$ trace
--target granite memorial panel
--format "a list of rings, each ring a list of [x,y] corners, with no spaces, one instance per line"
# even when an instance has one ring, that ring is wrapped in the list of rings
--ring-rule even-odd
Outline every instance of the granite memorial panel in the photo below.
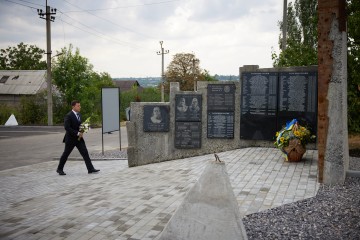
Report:
[[[175,121],[201,121],[202,107],[202,95],[198,94],[176,94],[175,97]]]
[[[175,148],[186,149],[201,148],[201,130],[202,132],[201,122],[175,122]]]
[[[144,108],[143,128],[144,132],[168,132],[169,130],[169,107],[167,106],[151,105],[145,105]]]
[[[210,111],[235,111],[235,92],[236,88],[235,84],[208,84],[207,89],[207,110]]]
[[[240,139],[261,140],[273,140],[274,134],[277,128],[276,116],[277,110],[278,75],[276,72],[258,72],[254,73],[251,72],[242,74],[241,109]]]
[[[299,120],[300,124],[307,126],[311,129],[312,133],[316,134],[317,130],[317,72],[292,72],[288,73],[279,73],[279,88],[278,115],[277,124],[279,129],[286,124],[286,122],[291,120],[295,118]]]
[[[234,113],[233,111],[229,112],[218,112],[208,111],[207,122],[207,137],[210,138],[219,138],[230,139],[234,138]]]

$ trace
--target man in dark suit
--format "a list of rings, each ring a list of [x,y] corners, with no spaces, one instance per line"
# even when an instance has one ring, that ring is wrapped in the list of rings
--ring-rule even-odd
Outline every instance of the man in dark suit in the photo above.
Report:
[[[85,142],[83,138],[83,133],[79,131],[81,123],[81,117],[80,113],[81,107],[80,102],[76,100],[71,102],[72,110],[65,116],[64,123],[64,127],[66,131],[63,141],[65,144],[65,148],[63,153],[60,159],[58,167],[56,171],[59,175],[66,175],[63,169],[68,157],[74,148],[77,147],[84,160],[89,174],[99,172],[100,170],[95,169],[92,164]]]

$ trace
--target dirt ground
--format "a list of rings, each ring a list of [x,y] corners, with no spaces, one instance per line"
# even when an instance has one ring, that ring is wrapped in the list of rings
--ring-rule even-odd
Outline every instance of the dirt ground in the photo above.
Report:
[[[360,134],[353,134],[349,136],[349,152],[350,156],[355,157],[359,157],[360,159]]]

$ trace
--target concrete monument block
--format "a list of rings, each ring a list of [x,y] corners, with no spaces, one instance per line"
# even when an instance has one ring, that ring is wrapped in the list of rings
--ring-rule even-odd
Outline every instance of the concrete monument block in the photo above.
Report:
[[[219,162],[209,161],[204,171],[198,181],[187,194],[184,200],[166,226],[163,231],[159,239],[162,240],[188,240],[192,239],[203,240],[238,240],[247,239],[246,233],[239,210],[238,204],[229,179],[224,162]]]

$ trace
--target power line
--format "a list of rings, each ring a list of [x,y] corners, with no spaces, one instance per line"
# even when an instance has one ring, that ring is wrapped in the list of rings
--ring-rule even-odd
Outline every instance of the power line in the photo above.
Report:
[[[101,11],[105,11],[117,9],[122,9],[131,8],[147,6],[154,5],[165,4],[178,1],[182,1],[180,0],[168,0],[170,1],[165,1],[152,3],[138,4],[137,5],[125,6],[109,8],[99,9],[92,9],[86,10],[84,9],[80,11],[69,11],[66,13],[77,12],[88,12]]]
[[[27,3],[38,6],[43,7],[45,7],[45,5],[38,4],[27,1],[23,0],[17,0],[19,1]]]
[[[82,31],[90,34],[103,39],[108,40],[109,40],[118,44],[131,47],[136,49],[137,48],[143,48],[141,47],[136,45],[123,41],[107,36],[104,34],[93,29],[92,28],[85,25],[81,23],[80,24],[89,29],[93,31],[94,32],[89,31],[74,25],[66,21],[61,18],[60,21],[61,21],[69,25]]]
[[[67,14],[63,11],[58,10],[58,12],[83,26],[86,28],[91,30],[91,31],[83,29],[82,28],[70,23],[66,21],[62,18],[60,19],[62,22],[67,24],[82,31],[103,39],[109,40],[118,44],[131,47],[135,49],[138,48],[146,49],[148,51],[154,51],[149,49],[124,41],[108,36],[105,34],[96,30],[96,29],[86,25],[78,21]],[[109,20],[102,17],[96,15],[90,12],[87,12],[87,10],[83,10],[89,14],[101,19],[110,23],[126,30],[142,36],[146,37],[150,39],[154,39],[154,38],[141,33],[136,32],[128,28],[122,26]],[[4,0],[6,1],[26,7],[33,9],[38,10],[37,8],[9,0]],[[65,0],[63,1],[77,8],[81,9],[83,9]],[[43,6],[39,4],[35,4],[28,1],[22,0],[18,0],[20,1],[27,2],[27,3],[41,6]],[[167,3],[165,2],[161,2],[158,4],[163,3]],[[180,1],[178,0],[172,0],[175,1]],[[166,1],[169,2],[171,1]]]
[[[27,7],[33,9],[38,9],[34,7],[33,7],[23,4],[19,3],[9,0],[5,0],[5,1],[13,3],[19,5]]]
[[[65,0],[63,1],[67,3],[68,3],[68,4],[73,6],[84,11],[89,14],[103,20],[112,24],[126,30],[142,36],[150,39],[156,39],[153,37],[151,37],[141,33],[139,33],[130,29],[113,22],[105,18],[101,17],[81,8],[81,7],[75,5]]]

